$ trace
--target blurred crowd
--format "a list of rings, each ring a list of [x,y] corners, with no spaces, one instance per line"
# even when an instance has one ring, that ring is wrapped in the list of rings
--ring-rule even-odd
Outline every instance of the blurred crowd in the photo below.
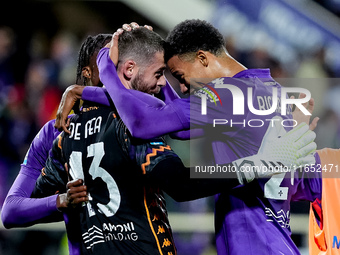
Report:
[[[17,67],[21,64],[17,54],[17,50],[16,33],[9,27],[0,27],[0,141],[2,146],[0,148],[0,167],[1,171],[0,185],[2,188],[0,191],[0,204],[2,204],[5,195],[14,177],[16,176],[30,143],[41,127],[49,120],[55,118],[56,111],[62,94],[66,86],[73,84],[75,80],[77,48],[80,43],[71,34],[63,33],[58,34],[49,41],[42,35],[38,33],[32,37],[31,41],[26,50],[29,58],[23,74],[17,75]]]

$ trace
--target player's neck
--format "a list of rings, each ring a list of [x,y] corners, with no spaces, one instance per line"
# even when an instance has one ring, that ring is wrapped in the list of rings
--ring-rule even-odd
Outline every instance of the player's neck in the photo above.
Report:
[[[226,57],[219,58],[217,62],[216,60],[215,70],[216,72],[215,74],[216,78],[219,77],[232,77],[238,73],[242,71],[247,69],[247,68],[233,58],[229,56],[224,56]]]

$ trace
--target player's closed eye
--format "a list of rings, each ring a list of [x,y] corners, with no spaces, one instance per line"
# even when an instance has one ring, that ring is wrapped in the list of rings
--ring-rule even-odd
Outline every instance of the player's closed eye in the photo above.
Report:
[[[164,71],[158,71],[160,72],[156,72],[155,75],[156,79],[158,79],[162,77],[164,73]]]
[[[174,74],[173,76],[181,83],[185,83],[184,75]]]

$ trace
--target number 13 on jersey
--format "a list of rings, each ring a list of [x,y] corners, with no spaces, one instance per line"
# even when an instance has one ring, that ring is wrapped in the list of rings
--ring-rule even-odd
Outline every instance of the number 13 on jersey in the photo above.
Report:
[[[117,211],[120,205],[121,199],[120,193],[117,185],[115,181],[111,175],[104,169],[100,167],[100,163],[105,154],[103,141],[102,142],[92,144],[87,147],[87,157],[93,157],[93,159],[89,169],[89,173],[93,180],[98,177],[102,179],[107,185],[109,193],[110,200],[108,204],[96,203],[99,209],[105,216],[110,217],[114,215]],[[70,160],[69,163],[70,167],[69,172],[73,179],[80,179],[84,180],[84,176],[82,160],[82,152],[73,151],[70,156]],[[87,201],[87,206],[90,217],[94,215],[94,211],[91,206],[91,203]],[[90,193],[88,194],[90,202],[91,201],[93,200]]]

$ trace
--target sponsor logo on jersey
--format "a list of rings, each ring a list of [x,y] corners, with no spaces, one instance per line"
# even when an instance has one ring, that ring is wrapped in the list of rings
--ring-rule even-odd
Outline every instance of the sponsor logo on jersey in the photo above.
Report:
[[[150,142],[150,145],[156,145],[154,146],[160,145],[164,145],[164,143],[160,141],[156,141],[158,142]]]
[[[83,241],[85,245],[86,249],[91,249],[95,245],[102,243],[113,241],[118,241],[118,242],[130,240],[131,241],[137,241],[139,237],[135,230],[133,222],[124,223],[116,225],[109,223],[103,223],[102,228],[94,225],[87,230],[87,231],[82,234]]]

